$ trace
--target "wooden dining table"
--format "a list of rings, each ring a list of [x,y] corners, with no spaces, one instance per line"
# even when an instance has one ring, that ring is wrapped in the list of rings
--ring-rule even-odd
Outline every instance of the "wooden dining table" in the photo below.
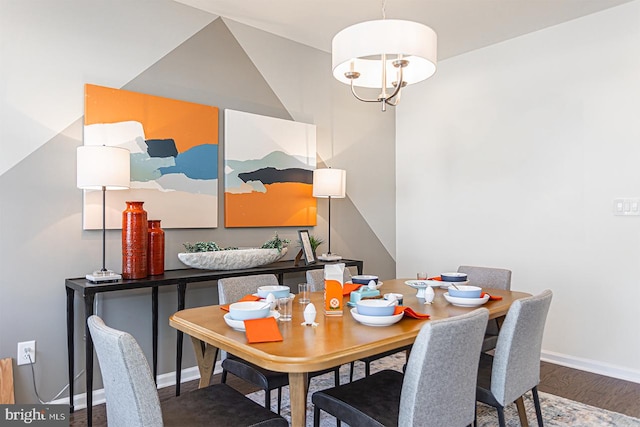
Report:
[[[376,327],[359,324],[350,313],[351,308],[345,305],[349,300],[348,296],[344,297],[344,311],[342,316],[324,316],[323,292],[311,293],[311,301],[317,309],[316,326],[302,326],[304,305],[294,300],[292,321],[277,321],[284,341],[252,344],[248,343],[244,332],[235,330],[228,326],[223,317],[227,312],[221,309],[219,305],[198,307],[178,311],[170,317],[169,322],[171,326],[191,337],[201,377],[199,387],[205,387],[209,384],[215,365],[216,348],[226,351],[261,367],[275,371],[289,373],[291,425],[295,427],[305,426],[308,383],[308,373],[334,367],[369,356],[411,345],[423,325],[430,321],[460,315],[476,309],[454,306],[447,302],[443,295],[447,290],[437,288],[434,301],[430,304],[425,304],[416,297],[417,291],[404,283],[409,279],[384,280],[380,288],[381,293],[399,293],[404,295],[403,305],[411,307],[416,312],[430,314],[430,320],[422,320],[404,317],[399,322],[388,326]],[[490,311],[490,318],[504,317],[512,303],[516,300],[531,295],[526,293],[494,289],[483,289],[489,294],[502,297],[502,300],[489,301],[482,306]]]

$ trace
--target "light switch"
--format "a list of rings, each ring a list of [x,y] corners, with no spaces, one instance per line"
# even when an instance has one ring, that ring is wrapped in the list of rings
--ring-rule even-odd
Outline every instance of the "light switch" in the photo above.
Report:
[[[640,198],[624,198],[622,199],[615,199],[613,205],[613,214],[617,216],[640,216]]]

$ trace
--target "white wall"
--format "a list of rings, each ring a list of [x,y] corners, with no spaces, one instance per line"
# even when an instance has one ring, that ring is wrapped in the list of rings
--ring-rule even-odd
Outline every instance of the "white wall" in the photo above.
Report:
[[[613,198],[640,196],[640,0],[441,62],[435,76],[423,84],[407,88],[397,112],[396,194],[397,200],[397,277],[412,277],[420,269],[435,274],[466,264],[510,268],[513,272],[512,289],[535,293],[551,287],[554,296],[543,343],[544,356],[557,362],[640,382],[640,324],[637,311],[640,300],[640,217],[612,216]]]

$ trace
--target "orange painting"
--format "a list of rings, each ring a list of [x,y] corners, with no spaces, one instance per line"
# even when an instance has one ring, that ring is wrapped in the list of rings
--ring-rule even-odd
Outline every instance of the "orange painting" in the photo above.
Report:
[[[314,125],[307,124],[231,110],[225,110],[225,227],[234,227],[315,226],[317,221],[317,200],[312,196],[313,174],[316,164],[315,138],[316,134]]]
[[[131,162],[131,184],[129,190],[109,193],[107,200],[107,228],[121,228],[121,218],[119,214],[124,210],[126,200],[144,201],[149,218],[161,220],[163,228],[205,228],[218,227],[218,107],[211,106],[118,89],[86,84],[85,89],[84,145],[111,145],[129,149]],[[84,229],[101,228],[101,217],[92,213],[97,196],[94,192],[85,191]]]

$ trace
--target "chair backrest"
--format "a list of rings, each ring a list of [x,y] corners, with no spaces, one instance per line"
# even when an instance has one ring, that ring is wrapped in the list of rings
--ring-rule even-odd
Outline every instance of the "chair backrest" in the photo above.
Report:
[[[261,275],[244,276],[219,279],[218,284],[219,304],[228,304],[236,302],[246,295],[256,293],[259,286],[268,286],[279,285],[277,277],[273,274],[265,274]]]
[[[134,338],[130,334],[106,326],[100,317],[93,315],[88,318],[88,325],[100,366],[106,397],[107,418],[109,427],[162,427],[163,421],[159,398],[153,376],[143,352]]]
[[[500,330],[493,361],[491,379],[491,391],[497,401],[503,405],[510,403],[540,383],[540,358],[542,341],[545,324],[553,293],[548,289],[538,295],[516,300],[511,306]]]
[[[485,267],[471,266],[463,266],[458,267],[458,272],[465,273],[468,275],[469,283],[471,285],[499,289],[510,290],[511,286],[511,278],[512,274],[511,270],[506,269]]]
[[[324,280],[324,269],[317,269],[315,270],[310,270],[306,271],[306,282],[311,285],[313,291],[324,291],[325,287]],[[343,282],[350,281],[352,276],[349,268],[345,267],[343,275]]]
[[[489,312],[484,307],[461,316],[427,322],[421,329],[411,350],[402,387],[398,426],[456,426],[469,425],[473,422],[475,414],[476,386],[479,357]]]

